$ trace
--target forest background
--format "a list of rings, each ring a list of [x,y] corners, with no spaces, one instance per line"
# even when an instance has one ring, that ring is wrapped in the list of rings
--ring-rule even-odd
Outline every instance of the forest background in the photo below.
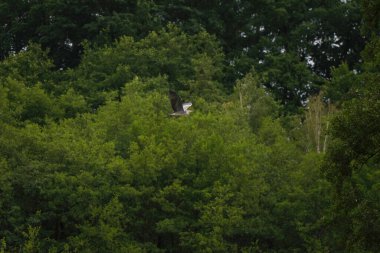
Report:
[[[380,2],[376,0],[233,0],[229,1],[116,0],[0,0],[0,252],[352,252],[380,252]],[[193,102],[193,113],[188,117],[172,118],[168,90],[177,90],[184,100]]]

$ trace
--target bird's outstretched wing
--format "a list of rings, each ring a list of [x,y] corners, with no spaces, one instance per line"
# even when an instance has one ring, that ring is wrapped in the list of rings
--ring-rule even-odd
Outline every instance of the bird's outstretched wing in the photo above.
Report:
[[[180,97],[179,97],[175,91],[169,90],[169,97],[171,104],[172,107],[174,112],[179,112],[184,111],[184,109],[182,105],[182,101]]]
[[[182,104],[183,108],[185,111],[191,106],[192,106],[192,103],[191,102],[187,102]]]

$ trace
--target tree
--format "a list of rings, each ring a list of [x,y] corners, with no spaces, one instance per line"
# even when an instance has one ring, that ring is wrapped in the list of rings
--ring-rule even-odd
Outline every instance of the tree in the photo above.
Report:
[[[379,16],[380,10],[380,6],[378,2],[373,0],[363,0],[362,3],[364,25],[363,25],[366,32],[374,32],[378,34],[380,27],[380,14]]]
[[[325,103],[322,91],[321,93],[315,96],[311,97],[308,103],[308,106],[305,117],[305,124],[307,129],[307,133],[309,144],[309,148],[314,149],[317,153],[326,152],[328,144],[330,120],[335,110],[334,105],[333,106],[328,98]]]
[[[379,40],[375,39],[367,47],[364,53],[365,59],[365,72],[357,79],[361,83],[362,89],[355,88],[355,97],[344,104],[344,108],[335,118],[332,122],[331,134],[332,138],[331,146],[327,153],[324,165],[325,173],[336,189],[335,196],[336,200],[335,219],[337,224],[335,228],[340,235],[336,247],[340,250],[362,250],[375,251],[379,250],[380,246],[374,238],[379,235],[379,209],[377,197],[379,193],[378,190],[379,152],[378,148],[380,127],[379,122],[379,92],[380,88],[378,82],[380,66],[378,60]]]
[[[210,96],[211,94],[216,97],[220,86],[219,82],[222,78],[223,74],[222,70],[223,54],[215,38],[204,31],[194,35],[185,34],[177,27],[171,25],[158,32],[151,32],[146,38],[136,41],[131,37],[123,37],[111,47],[87,50],[79,67],[73,72],[69,73],[69,82],[72,88],[80,94],[86,97],[89,104],[94,108],[104,103],[107,92],[116,91],[119,95],[124,84],[136,77],[144,79],[149,79],[154,77],[163,76],[167,78],[168,83],[151,84],[150,89],[166,89],[184,90],[195,95]]]
[[[362,55],[365,64],[357,66],[358,51],[363,41],[359,31],[358,1],[268,1],[161,1],[108,1],[106,5],[98,1],[49,1],[3,1],[0,6],[0,40],[4,59],[0,64],[0,251],[60,252],[346,252],[379,251],[379,118],[379,41],[375,36]],[[189,117],[172,117],[167,91],[175,89],[185,101],[192,101],[194,110]],[[377,20],[370,11],[371,1],[365,1],[366,20]],[[340,110],[330,123],[333,104]],[[42,44],[26,43],[30,38]]]
[[[295,113],[305,104],[308,97],[316,93],[320,87],[321,83],[319,78],[312,72],[308,68],[305,62],[300,61],[299,57],[291,53],[286,53],[278,55],[268,55],[265,59],[262,65],[258,67],[257,71],[262,75],[262,82],[265,86],[284,107],[284,111],[283,114]]]
[[[2,18],[0,20],[2,30],[0,34],[2,48],[0,54],[0,59],[4,59],[8,55],[22,51],[28,45],[29,41],[41,44],[44,49],[49,49],[55,64],[58,68],[64,68],[73,67],[79,64],[80,58],[83,51],[82,42],[88,40],[95,44],[104,45],[112,42],[119,37],[123,35],[128,35],[138,37],[144,36],[150,31],[155,29],[156,24],[160,24],[160,20],[152,18],[152,10],[154,10],[154,3],[150,1],[109,1],[106,3],[103,1],[47,1],[43,2],[37,1],[3,1],[0,9]]]
[[[251,73],[247,74],[244,78],[239,80],[236,82],[235,91],[236,95],[238,95],[240,109],[244,114],[248,114],[248,119],[253,131],[257,132],[265,118],[269,118],[273,119],[278,117],[279,113],[280,107],[269,93],[265,91],[264,87],[260,87],[260,83],[257,72],[253,71]]]

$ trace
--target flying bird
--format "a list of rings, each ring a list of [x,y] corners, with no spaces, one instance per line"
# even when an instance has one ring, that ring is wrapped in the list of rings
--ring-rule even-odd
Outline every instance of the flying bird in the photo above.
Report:
[[[193,104],[190,102],[182,103],[182,101],[175,91],[169,90],[169,98],[174,112],[171,114],[169,115],[176,116],[180,116],[189,115],[191,111],[187,109]]]

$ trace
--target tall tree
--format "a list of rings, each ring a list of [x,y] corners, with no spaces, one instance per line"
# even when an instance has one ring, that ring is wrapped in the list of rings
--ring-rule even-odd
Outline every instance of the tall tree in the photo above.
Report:
[[[379,147],[380,139],[380,113],[380,87],[378,82],[380,75],[380,64],[379,59],[380,40],[376,37],[367,47],[363,55],[365,60],[364,71],[358,79],[358,84],[354,89],[354,95],[352,99],[345,103],[343,109],[333,121],[331,131],[332,141],[325,160],[324,169],[329,179],[336,188],[335,226],[333,226],[340,235],[336,245],[337,249],[347,251],[360,251],[364,250],[376,252],[380,249],[380,245],[376,239],[380,235],[379,188],[380,151]]]
[[[153,18],[151,11],[155,5],[150,1],[94,1],[88,0],[79,2],[70,0],[68,1],[58,0],[40,1],[6,0],[1,2],[0,13],[1,32],[0,33],[1,44],[0,60],[8,55],[25,49],[30,41],[41,44],[44,48],[48,48],[56,66],[64,68],[78,65],[83,48],[81,44],[84,40],[88,40],[96,44],[101,44],[110,43],[122,35],[127,35],[139,37],[146,35],[149,31],[155,28],[155,24],[161,21]]]

